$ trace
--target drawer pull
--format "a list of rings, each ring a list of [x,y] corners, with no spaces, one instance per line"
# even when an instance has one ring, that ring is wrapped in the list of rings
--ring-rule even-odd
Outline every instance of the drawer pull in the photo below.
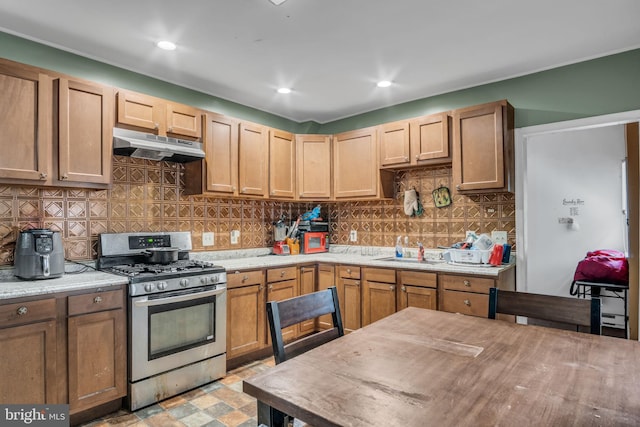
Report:
[[[402,286],[401,289],[403,292],[406,292],[406,287],[404,286]]]
[[[466,287],[471,287],[471,282],[468,280],[464,280],[463,283]]]
[[[350,275],[351,274],[351,270],[349,267],[346,271],[348,275],[349,274]]]
[[[283,270],[282,272],[281,270],[281,277],[284,277],[286,273],[287,272]]]
[[[20,316],[24,315],[28,313],[28,308],[26,306],[22,306],[17,309],[17,314]]]
[[[360,281],[356,281],[355,284],[357,286],[361,285],[360,284]]]
[[[97,303],[101,303],[103,300],[104,299],[100,296],[96,296],[93,301],[93,302],[97,304]]]
[[[248,280],[249,278],[249,276],[248,275],[244,275],[242,279],[242,282],[244,282]]]
[[[469,306],[471,305],[471,301],[469,299],[465,299],[464,302],[465,305]]]
[[[393,290],[395,289],[395,285],[391,285],[389,286],[390,290],[394,291]]]

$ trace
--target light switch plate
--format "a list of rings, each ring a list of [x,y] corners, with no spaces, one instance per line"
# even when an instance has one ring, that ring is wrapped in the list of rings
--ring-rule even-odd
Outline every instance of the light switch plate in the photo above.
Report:
[[[233,245],[238,244],[240,235],[240,231],[238,230],[232,230],[230,234],[230,243]]]
[[[202,242],[203,246],[214,246],[214,232],[203,232],[202,235]]]
[[[507,242],[507,232],[505,231],[492,231],[491,236],[492,241],[497,244],[506,244]]]

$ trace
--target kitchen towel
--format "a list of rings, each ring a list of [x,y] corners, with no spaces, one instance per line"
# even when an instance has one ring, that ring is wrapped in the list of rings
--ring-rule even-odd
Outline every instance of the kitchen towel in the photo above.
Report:
[[[404,192],[404,211],[407,216],[413,216],[417,212],[419,208],[418,195],[415,189],[412,189]]]

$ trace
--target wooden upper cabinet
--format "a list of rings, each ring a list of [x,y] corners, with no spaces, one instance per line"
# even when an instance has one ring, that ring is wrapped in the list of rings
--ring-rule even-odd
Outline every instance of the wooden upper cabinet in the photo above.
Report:
[[[269,197],[276,198],[291,199],[295,199],[296,152],[294,135],[288,132],[273,129],[269,129]]]
[[[113,128],[113,89],[99,85],[86,83],[62,78],[58,82],[59,89],[58,118],[58,170],[57,179],[66,182],[105,184],[109,184],[111,177],[112,144]]]
[[[380,126],[380,166],[384,168],[392,168],[416,166],[450,161],[449,113],[440,113],[408,120],[389,123]]]
[[[205,156],[204,160],[185,163],[185,194],[194,194],[213,193],[228,196],[238,196],[238,152],[239,122],[231,118],[216,113],[207,113],[205,117],[205,129],[203,141]]]
[[[139,131],[149,132],[159,135],[165,135],[177,137],[187,137],[191,139],[200,139],[202,135],[202,111],[189,106],[171,102],[151,96],[124,90],[119,90],[117,94],[117,125]]]
[[[296,135],[297,173],[297,190],[299,199],[326,200],[331,198],[331,135]]]
[[[445,112],[417,118],[410,121],[410,133],[412,164],[418,165],[427,164],[434,160],[450,160],[450,114]]]
[[[184,136],[200,139],[202,135],[202,111],[196,108],[185,105],[173,103],[169,103],[166,108],[167,134],[171,135]]]
[[[52,78],[29,67],[7,62],[0,62],[0,135],[0,178],[3,182],[26,183],[36,181],[41,184],[51,183],[52,116]]]
[[[265,126],[244,122],[240,125],[239,148],[239,194],[242,196],[254,196],[267,197],[269,149],[268,130]]]
[[[514,167],[513,145],[514,131],[514,110],[507,100],[496,102],[455,110],[453,114],[454,129],[453,144],[453,162],[452,167],[454,185],[457,191],[462,193],[490,191],[511,191],[513,185]]]
[[[378,193],[378,185],[379,181],[377,128],[371,127],[337,134],[334,136],[333,145],[334,196],[336,199],[349,198],[376,197]]]

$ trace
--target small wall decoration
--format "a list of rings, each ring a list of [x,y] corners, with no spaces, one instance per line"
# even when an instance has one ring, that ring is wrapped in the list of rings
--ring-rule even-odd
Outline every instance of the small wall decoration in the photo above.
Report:
[[[432,194],[434,201],[435,206],[439,208],[449,206],[451,203],[451,198],[449,189],[445,186],[441,186],[433,191]]]

